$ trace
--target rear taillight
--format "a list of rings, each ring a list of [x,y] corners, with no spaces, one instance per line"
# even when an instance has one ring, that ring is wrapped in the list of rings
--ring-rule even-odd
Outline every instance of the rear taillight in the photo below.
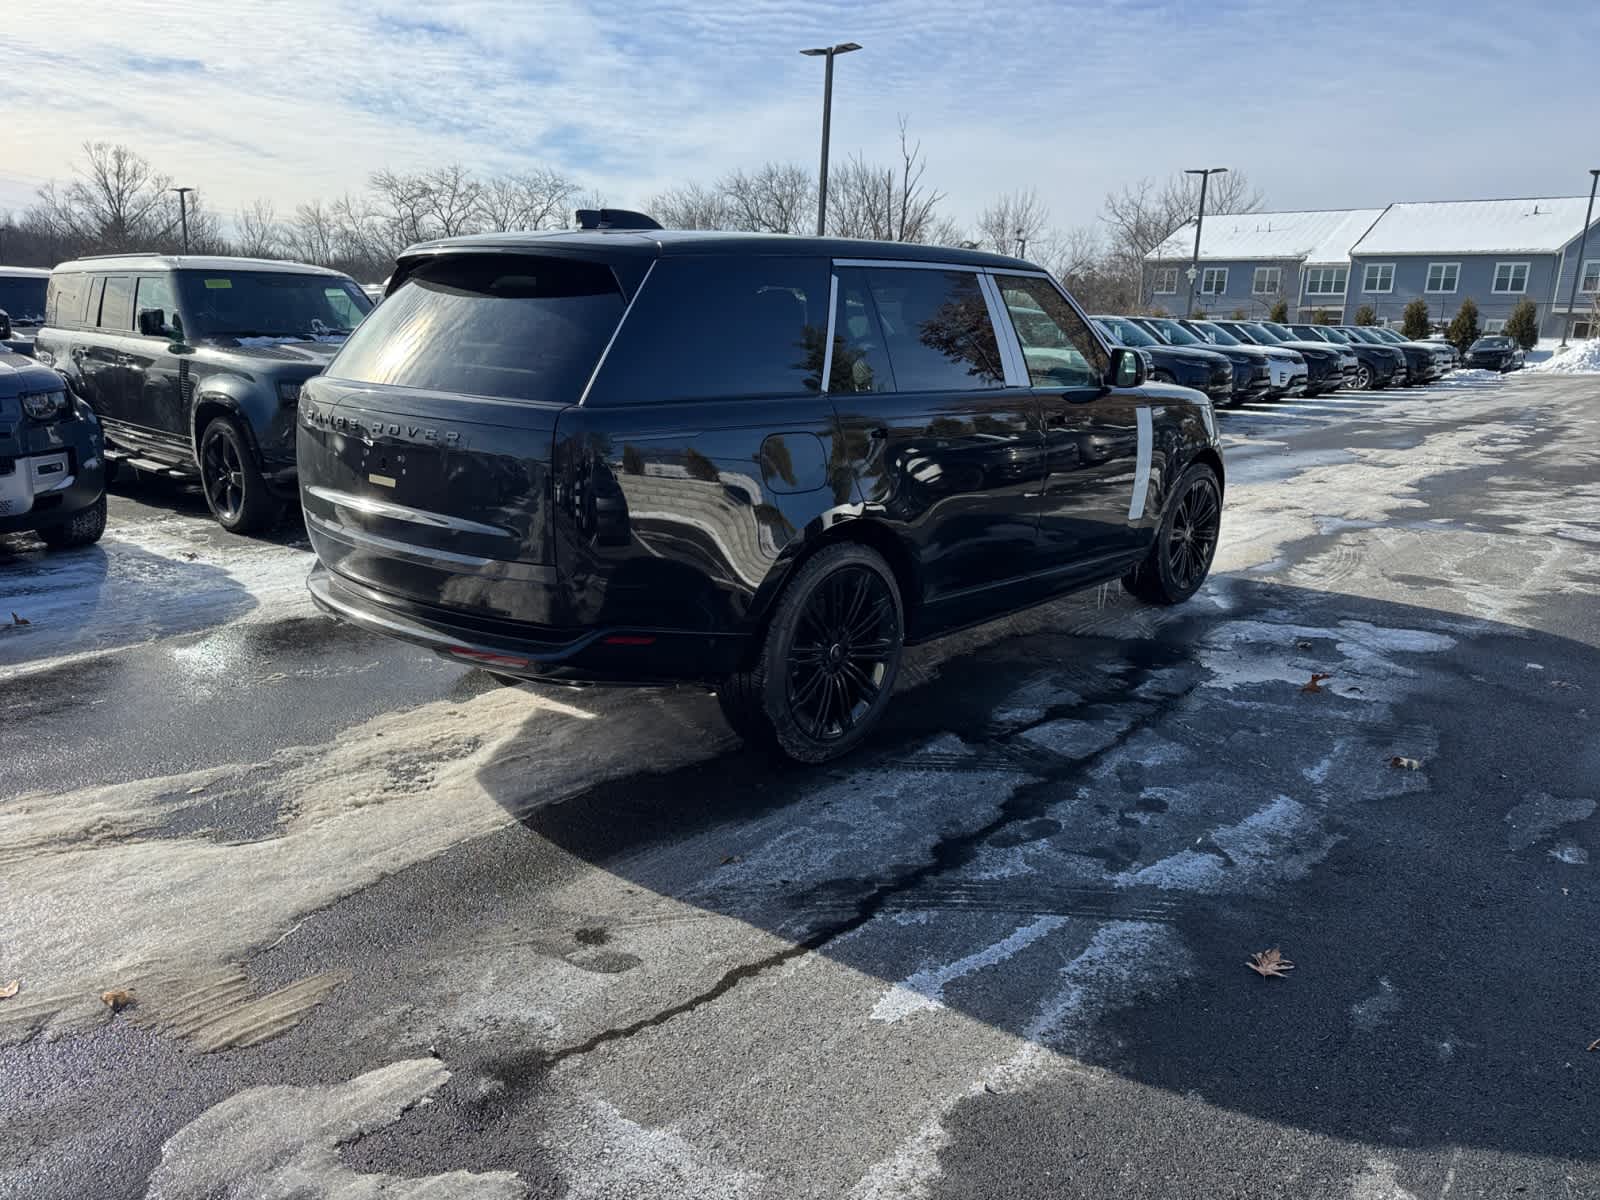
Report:
[[[496,666],[510,668],[527,668],[530,664],[530,660],[520,657],[470,649],[465,647],[449,647],[446,652],[451,656],[483,666]]]

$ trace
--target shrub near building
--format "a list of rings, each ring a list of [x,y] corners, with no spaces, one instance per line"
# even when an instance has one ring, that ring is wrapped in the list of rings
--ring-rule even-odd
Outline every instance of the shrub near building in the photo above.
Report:
[[[1377,322],[1377,314],[1372,305],[1363,305],[1356,311],[1354,323],[1359,326],[1375,326]]]
[[[1271,308],[1269,318],[1273,322],[1281,324],[1287,323],[1289,319],[1288,300],[1280,298]]]
[[[1539,335],[1537,305],[1530,299],[1523,299],[1515,307],[1506,321],[1504,328],[1505,335],[1512,338],[1525,350],[1531,350],[1537,343]]]
[[[1482,336],[1478,318],[1478,309],[1475,301],[1468,297],[1463,299],[1456,315],[1450,323],[1445,337],[1464,355],[1470,346]]]
[[[1427,303],[1423,298],[1417,298],[1408,303],[1404,311],[1401,333],[1407,338],[1414,339],[1427,337],[1431,332],[1429,311]]]

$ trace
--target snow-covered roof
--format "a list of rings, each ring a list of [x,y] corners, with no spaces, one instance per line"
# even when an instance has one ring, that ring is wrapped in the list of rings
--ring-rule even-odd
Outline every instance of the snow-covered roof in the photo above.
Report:
[[[1579,235],[1589,197],[1575,197],[1405,203],[1392,204],[1355,247],[1359,255],[1416,254],[1555,253]]]
[[[0,277],[9,278],[47,278],[51,272],[46,268],[17,267],[0,265]]]
[[[1380,208],[1215,215],[1206,216],[1201,235],[1200,258],[1207,260],[1295,259],[1319,264],[1348,262],[1350,248],[1383,212]],[[1195,222],[1191,221],[1178,229],[1145,257],[1150,260],[1188,260],[1194,253]]]

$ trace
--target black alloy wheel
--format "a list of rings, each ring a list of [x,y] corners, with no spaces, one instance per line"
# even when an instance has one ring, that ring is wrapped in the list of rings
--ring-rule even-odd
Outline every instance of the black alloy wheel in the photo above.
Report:
[[[1121,580],[1126,590],[1138,598],[1153,604],[1172,605],[1188,600],[1202,586],[1210,570],[1220,536],[1222,498],[1218,477],[1211,467],[1202,463],[1190,467],[1179,480],[1147,557]]]
[[[202,487],[209,507],[220,525],[231,532],[243,534],[260,531],[274,525],[282,514],[283,504],[271,494],[243,434],[231,418],[219,415],[210,421],[202,435],[198,457]]]
[[[787,702],[793,719],[811,738],[824,743],[845,737],[878,700],[893,655],[898,652],[897,607],[886,580],[874,570],[860,564],[841,567],[811,592],[801,612],[800,629],[789,645],[787,668]]]
[[[778,600],[758,646],[754,666],[720,682],[717,689],[718,701],[730,725],[744,740],[800,762],[819,763],[838,758],[859,744],[877,723],[889,702],[904,649],[904,617],[900,592],[892,570],[876,550],[854,543],[842,543],[824,548],[799,566]]]

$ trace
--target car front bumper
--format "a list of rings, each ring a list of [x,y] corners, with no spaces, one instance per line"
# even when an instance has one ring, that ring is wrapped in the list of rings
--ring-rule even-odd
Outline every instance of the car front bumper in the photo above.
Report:
[[[98,453],[85,458],[80,467],[75,452],[68,450],[54,450],[20,457],[0,457],[0,533],[31,531],[61,523],[98,502],[104,490],[104,464]]]

